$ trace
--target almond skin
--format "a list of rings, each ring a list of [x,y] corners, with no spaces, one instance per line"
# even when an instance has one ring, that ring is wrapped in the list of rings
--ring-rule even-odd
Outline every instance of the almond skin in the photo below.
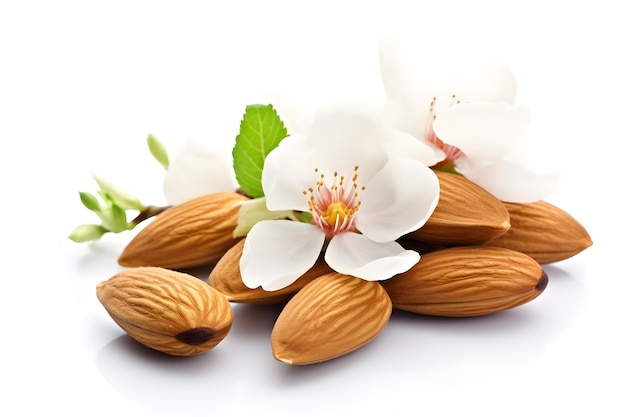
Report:
[[[232,237],[237,223],[240,203],[250,198],[234,192],[230,193],[225,192],[206,195],[170,208],[157,216],[131,240],[118,259],[119,265],[127,267],[152,266],[173,269],[184,269],[213,264],[239,240]]]
[[[211,272],[208,279],[208,284],[220,291],[229,301],[238,303],[261,304],[280,304],[286,302],[297,292],[307,284],[319,276],[328,273],[333,270],[325,263],[323,259],[319,259],[309,271],[299,278],[292,284],[279,290],[271,291],[265,291],[260,287],[253,289],[249,288],[243,283],[240,271],[239,264],[245,242],[245,238],[233,245],[217,263]]]
[[[494,196],[485,190],[461,175],[435,170],[440,183],[440,196],[438,204],[433,213],[424,226],[406,236],[420,241],[443,244],[452,246],[459,245],[472,245],[485,243],[505,233],[510,228],[509,213],[503,203]]]
[[[271,346],[276,360],[293,365],[303,365],[323,362],[349,353],[365,345],[377,336],[388,322],[392,309],[391,300],[379,282],[369,281],[337,273],[329,273],[315,279],[304,287],[288,302],[276,321],[271,336]]]
[[[449,317],[465,317],[485,315],[516,307],[532,300],[541,294],[547,285],[549,279],[540,265],[530,257],[522,253],[504,248],[484,246],[465,246],[444,249],[425,254],[413,268],[388,280],[382,282],[392,301],[394,308],[419,314]]]
[[[114,321],[135,340],[152,349],[174,356],[191,356],[203,353],[213,348],[224,339],[230,330],[233,318],[232,309],[228,301],[221,293],[194,276],[157,267],[141,267],[125,270],[96,286],[96,296]]]
[[[552,263],[567,259],[579,253],[592,245],[591,237],[583,226],[572,216],[560,208],[544,201],[538,201],[530,204],[504,203],[510,213],[511,227],[509,231],[501,236],[489,242],[489,245],[508,248],[525,253],[533,258],[540,264]]]

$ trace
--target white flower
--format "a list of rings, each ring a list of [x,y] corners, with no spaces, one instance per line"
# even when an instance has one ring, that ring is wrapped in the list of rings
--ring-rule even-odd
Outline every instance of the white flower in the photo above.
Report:
[[[166,201],[173,206],[197,197],[218,192],[230,192],[235,191],[237,187],[232,167],[232,162],[216,149],[202,142],[195,140],[187,140],[170,163],[163,180],[163,190]]]
[[[516,162],[518,146],[530,123],[530,115],[528,109],[514,105],[516,96],[516,79],[507,67],[495,61],[483,61],[476,72],[456,77],[452,73],[442,79],[440,70],[435,70],[437,77],[427,73],[433,64],[429,61],[418,63],[410,61],[410,50],[397,40],[385,39],[380,44],[380,61],[382,78],[388,98],[386,112],[391,124],[439,150],[440,160],[437,167],[454,169],[502,200],[523,203],[539,200],[554,189],[557,179],[555,175],[538,175],[522,164]]]
[[[250,288],[262,287],[266,290],[276,290],[291,284],[314,264],[326,245],[324,257],[328,265],[338,272],[355,276],[367,280],[384,280],[407,270],[418,262],[420,254],[403,248],[394,240],[421,227],[433,212],[439,197],[439,183],[431,169],[416,159],[394,156],[399,152],[397,148],[408,149],[404,136],[398,136],[378,118],[365,111],[344,109],[318,112],[308,132],[287,137],[266,157],[262,180],[268,210],[291,210],[307,213],[312,221],[266,220],[255,224],[247,236],[240,264],[243,281]]]

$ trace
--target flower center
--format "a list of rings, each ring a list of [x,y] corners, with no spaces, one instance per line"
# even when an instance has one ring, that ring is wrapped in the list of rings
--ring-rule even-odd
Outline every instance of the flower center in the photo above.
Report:
[[[332,228],[336,228],[343,224],[350,211],[346,205],[342,202],[337,202],[335,203],[331,203],[326,209],[322,216],[326,222],[326,224],[329,224]]]
[[[429,116],[427,119],[425,130],[425,140],[443,151],[447,157],[442,161],[436,165],[443,167],[448,166],[454,167],[454,161],[463,155],[463,152],[458,148],[444,142],[435,135],[433,128],[433,124],[437,116],[437,112],[439,105],[437,97],[433,97],[429,109]],[[454,93],[447,104],[447,109],[461,102]],[[445,107],[445,103],[441,105]]]
[[[359,187],[357,183],[358,177],[358,166],[355,165],[352,176],[348,181],[345,176],[340,176],[338,172],[334,172],[329,184],[324,174],[319,172],[316,167],[315,172],[319,174],[319,178],[314,187],[309,188],[302,193],[308,197],[308,204],[309,210],[312,216],[312,221],[325,232],[327,236],[332,236],[342,232],[356,230],[354,224],[356,213],[358,212],[361,202],[358,197],[360,191],[366,190],[364,186]]]

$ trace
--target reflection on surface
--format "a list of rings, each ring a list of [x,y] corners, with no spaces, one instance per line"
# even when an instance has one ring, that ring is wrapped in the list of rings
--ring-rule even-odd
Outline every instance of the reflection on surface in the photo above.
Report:
[[[433,392],[439,384],[442,394],[452,388],[465,389],[473,383],[477,387],[523,372],[531,372],[550,344],[580,313],[584,304],[584,288],[576,278],[556,266],[546,266],[550,281],[544,293],[526,305],[492,315],[472,318],[439,318],[394,311],[388,325],[374,341],[351,354],[317,365],[294,367],[277,362],[272,356],[270,342],[271,328],[282,306],[233,305],[235,315],[231,332],[215,349],[195,357],[171,357],[144,347],[126,335],[113,339],[98,352],[96,359],[97,367],[111,385],[131,402],[156,413],[166,414],[204,411],[214,413],[225,412],[258,413],[265,411],[281,416],[280,411],[296,410],[316,400],[311,397],[324,398],[324,404],[315,404],[317,412],[327,406],[335,410],[352,410],[356,400],[374,409],[406,403],[405,396],[410,394],[417,401],[436,401],[432,398],[418,399],[420,391],[428,385],[428,392]]]

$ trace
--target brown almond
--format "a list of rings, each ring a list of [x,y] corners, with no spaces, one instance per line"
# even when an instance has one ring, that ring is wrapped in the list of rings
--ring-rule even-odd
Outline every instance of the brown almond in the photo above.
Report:
[[[271,336],[271,344],[274,357],[279,361],[294,365],[303,365],[323,362],[349,353],[365,345],[377,336],[388,322],[392,309],[389,297],[379,282],[369,281],[337,273],[329,273],[315,279],[304,287],[288,302],[276,321]]]
[[[140,267],[126,270],[97,285],[96,290],[97,297],[111,317],[126,333],[141,344],[158,351],[175,356],[193,356],[212,349],[225,338],[230,330],[233,318],[232,309],[228,301],[221,293],[194,276],[157,267]]]
[[[460,175],[434,170],[440,182],[440,196],[438,204],[433,213],[424,226],[407,236],[420,241],[450,245],[471,245],[485,243],[505,233],[510,227],[509,214],[503,203],[487,191]]]
[[[489,242],[489,245],[508,248],[525,253],[533,258],[540,264],[546,264],[567,259],[579,253],[592,245],[592,240],[586,229],[572,216],[560,208],[544,201],[539,201],[532,203],[525,204],[515,203],[504,203],[509,212],[512,227],[503,235]]]
[[[548,277],[537,262],[525,254],[505,248],[482,246],[462,246],[435,251],[425,254],[413,268],[388,280],[382,282],[392,301],[394,308],[420,314],[450,317],[462,317],[486,315],[518,306],[531,301],[543,292],[548,282]]]
[[[239,240],[232,237],[238,220],[239,205],[250,198],[240,194],[224,192],[206,195],[170,208],[157,216],[130,241],[118,259],[119,264],[126,267],[153,266],[174,269],[183,269],[209,265],[215,262]]]
[[[332,270],[324,261],[323,259],[319,259],[314,266],[292,284],[282,289],[273,291],[267,291],[260,288],[251,289],[243,283],[240,271],[239,264],[245,242],[245,238],[233,245],[217,263],[211,272],[208,279],[208,283],[225,295],[230,302],[257,304],[279,304],[288,301],[294,294],[311,281],[321,275],[331,272]]]

